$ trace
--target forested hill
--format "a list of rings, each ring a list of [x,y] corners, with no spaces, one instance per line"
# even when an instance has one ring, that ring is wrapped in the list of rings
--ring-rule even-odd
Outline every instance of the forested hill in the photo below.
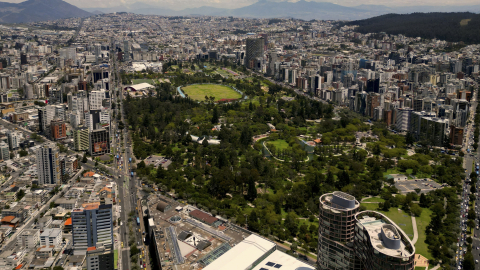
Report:
[[[464,42],[469,44],[474,43],[480,43],[480,14],[465,12],[460,13],[423,13],[401,14],[388,14],[367,19],[348,22],[346,25],[359,25],[357,31],[361,33],[375,33],[384,32],[388,34],[402,34],[411,37],[419,37],[431,39],[434,38],[451,42]]]

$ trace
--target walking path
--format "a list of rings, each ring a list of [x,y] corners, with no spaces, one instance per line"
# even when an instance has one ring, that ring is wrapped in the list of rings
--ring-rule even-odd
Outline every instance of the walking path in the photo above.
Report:
[[[436,270],[440,268],[440,264],[437,264],[436,266],[430,269],[431,270]]]
[[[412,216],[411,219],[412,219],[412,223],[414,234],[412,241],[411,241],[413,245],[415,245],[418,239],[418,232],[417,227],[416,220],[415,216]]]

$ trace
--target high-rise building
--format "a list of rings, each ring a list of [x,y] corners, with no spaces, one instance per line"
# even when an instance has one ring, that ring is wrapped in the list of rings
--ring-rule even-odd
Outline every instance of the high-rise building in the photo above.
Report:
[[[51,121],[54,119],[55,115],[55,107],[48,105],[46,106],[39,109],[38,108],[39,130],[45,134],[49,134],[50,132],[49,128],[50,128]]]
[[[256,61],[254,60],[257,58],[263,58],[264,56],[264,45],[265,43],[263,38],[250,38],[246,40],[246,53],[244,61],[244,65],[248,68],[253,69],[257,69],[259,68],[255,66]]]
[[[90,132],[89,141],[89,151],[91,156],[97,156],[106,154],[110,153],[110,139],[109,132],[107,129],[101,128],[102,129],[97,129],[93,130]]]
[[[20,142],[21,138],[21,133],[16,131],[8,131],[7,134],[8,143],[10,151],[11,150],[17,150],[19,147]]]
[[[102,89],[103,90],[97,91],[91,91],[90,94],[89,98],[90,110],[99,110],[103,108],[102,102],[106,97],[106,91]]]
[[[51,137],[55,140],[59,140],[67,138],[66,129],[65,121],[64,121],[61,119],[55,119],[51,121],[51,128],[50,126],[51,133]]]
[[[0,160],[4,160],[5,161],[10,159],[10,155],[9,148],[8,144],[2,141],[0,141]]]
[[[25,65],[28,64],[27,57],[28,56],[24,53],[21,53],[20,57],[21,63],[21,65]]]
[[[355,215],[355,230],[354,247],[355,255],[361,263],[362,269],[375,270],[392,269],[407,270],[411,270],[415,268],[415,248],[406,234],[392,221],[384,215],[380,213],[372,211],[364,211]]]
[[[78,151],[84,151],[89,150],[89,131],[87,127],[80,127],[74,131],[74,142],[75,150]]]
[[[101,49],[101,45],[99,44],[95,44],[95,56],[96,64],[99,64],[100,62]]]
[[[123,60],[127,62],[130,60],[130,47],[129,42],[130,41],[126,40],[124,42],[124,48],[123,52],[124,50]]]
[[[113,231],[112,208],[112,204],[102,205],[93,204],[82,208],[75,209],[71,212],[72,218],[72,236],[74,249],[76,254],[85,254],[90,247],[94,247],[99,243],[110,249],[113,247]]]
[[[38,179],[39,183],[44,184],[54,184],[56,185],[61,183],[61,178],[59,160],[59,151],[57,146],[54,142],[45,144],[36,151],[36,161],[37,165]]]
[[[107,248],[102,244],[98,244],[94,247],[89,247],[86,254],[87,270],[111,270],[115,269],[114,262],[114,255],[111,249]]]
[[[325,194],[319,198],[320,202],[318,249],[317,265],[319,269],[340,270],[360,269],[359,261],[355,257],[353,247],[355,224],[355,215],[359,212],[360,203],[352,196],[343,192],[335,191],[336,192]]]

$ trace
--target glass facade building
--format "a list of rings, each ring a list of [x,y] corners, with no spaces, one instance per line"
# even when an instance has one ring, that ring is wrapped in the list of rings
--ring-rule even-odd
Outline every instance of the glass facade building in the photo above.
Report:
[[[355,216],[356,224],[355,228],[354,249],[356,257],[361,261],[362,269],[369,270],[381,270],[385,269],[394,270],[414,270],[415,247],[406,235],[397,225],[381,213],[370,211],[364,211],[359,213]]]
[[[361,269],[359,261],[355,259],[354,245],[353,245],[355,229],[355,216],[359,210],[360,203],[352,196],[343,192],[336,191],[332,193],[326,194],[320,197],[319,216],[319,232],[317,265],[319,269],[337,270],[348,270]]]

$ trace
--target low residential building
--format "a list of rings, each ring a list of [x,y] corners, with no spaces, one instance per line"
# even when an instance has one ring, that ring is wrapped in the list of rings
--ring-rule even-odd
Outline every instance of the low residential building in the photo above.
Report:
[[[45,229],[40,235],[40,246],[56,246],[61,244],[63,233],[62,235],[62,230],[57,228],[53,228],[55,229]]]
[[[47,259],[51,257],[53,257],[54,247],[55,246],[41,246],[36,250],[35,254],[37,258]]]
[[[36,229],[24,229],[21,234],[17,236],[17,245],[23,248],[31,249],[35,247],[36,247],[40,240],[40,230]]]
[[[60,198],[56,200],[55,201],[55,205],[58,206],[59,206],[67,210],[72,210],[77,207],[77,199],[72,199]]]

